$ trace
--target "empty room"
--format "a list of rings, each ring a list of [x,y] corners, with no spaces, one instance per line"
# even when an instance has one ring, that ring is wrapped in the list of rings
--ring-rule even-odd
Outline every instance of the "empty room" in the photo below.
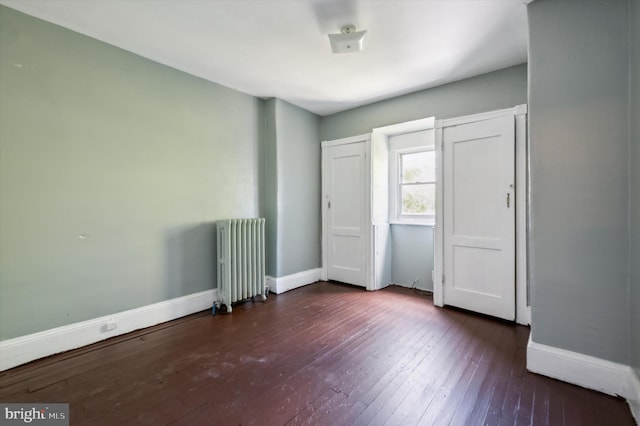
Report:
[[[640,421],[640,0],[0,0],[0,424],[142,425],[298,425],[634,425]]]

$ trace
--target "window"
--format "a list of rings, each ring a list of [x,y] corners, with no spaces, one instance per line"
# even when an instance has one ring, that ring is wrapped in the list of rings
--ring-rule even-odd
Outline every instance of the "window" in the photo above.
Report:
[[[398,209],[400,218],[410,216],[408,217],[428,219],[432,221],[435,216],[435,151],[431,150],[405,153],[399,153],[399,169],[400,175],[398,181]]]
[[[421,131],[401,134],[389,137],[389,164],[390,170],[389,219],[390,223],[407,224],[434,225],[435,221],[436,178],[435,167],[434,133],[432,129]]]

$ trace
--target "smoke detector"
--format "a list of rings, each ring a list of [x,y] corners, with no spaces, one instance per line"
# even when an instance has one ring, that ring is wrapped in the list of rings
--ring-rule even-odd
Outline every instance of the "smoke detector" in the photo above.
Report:
[[[341,33],[337,34],[329,34],[329,38],[333,54],[334,53],[344,53],[361,52],[364,48],[364,40],[367,32],[366,30],[356,31],[356,27],[353,25],[346,25],[341,28]]]

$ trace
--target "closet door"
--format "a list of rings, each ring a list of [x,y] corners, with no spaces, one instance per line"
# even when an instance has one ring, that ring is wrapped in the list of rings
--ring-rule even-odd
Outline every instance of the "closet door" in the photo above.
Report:
[[[444,260],[444,303],[482,313],[510,320],[515,319],[515,201],[514,197],[515,141],[514,119],[512,115],[448,127],[443,130]]]
[[[368,248],[369,216],[369,169],[367,161],[368,141],[359,141],[354,143],[338,144],[323,143],[323,219],[324,223],[323,238],[323,263],[327,279],[366,287]]]

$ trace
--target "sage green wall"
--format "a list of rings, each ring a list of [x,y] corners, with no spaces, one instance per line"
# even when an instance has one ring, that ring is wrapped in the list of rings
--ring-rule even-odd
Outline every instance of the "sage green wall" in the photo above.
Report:
[[[422,290],[433,291],[432,272],[434,268],[433,232],[434,228],[429,226],[404,225],[394,224],[391,228],[391,283],[407,287],[415,287]]]
[[[572,0],[536,0],[528,6],[529,24],[529,120],[531,215],[530,244],[530,284],[532,292],[532,341],[626,364],[630,362],[629,269],[629,104],[628,1]]]
[[[263,117],[261,100],[188,75],[0,5],[0,339],[11,338],[133,308],[215,287],[215,219],[258,215]]]
[[[630,7],[629,20],[631,37],[629,49],[631,53],[630,62],[631,67],[630,90],[630,162],[630,216],[631,220],[630,245],[630,254],[629,258],[631,270],[630,284],[631,288],[631,345],[632,365],[640,378],[640,118],[640,2],[630,0]]]
[[[433,116],[440,119],[490,111],[527,103],[527,67],[525,63],[516,66],[398,97],[327,116],[322,117],[320,131],[322,140],[330,140],[367,133],[374,128]]]
[[[307,111],[276,98],[275,103],[275,112],[277,152],[277,243],[276,278],[321,267],[321,210],[320,206],[321,192],[321,149],[319,137],[319,117]]]

